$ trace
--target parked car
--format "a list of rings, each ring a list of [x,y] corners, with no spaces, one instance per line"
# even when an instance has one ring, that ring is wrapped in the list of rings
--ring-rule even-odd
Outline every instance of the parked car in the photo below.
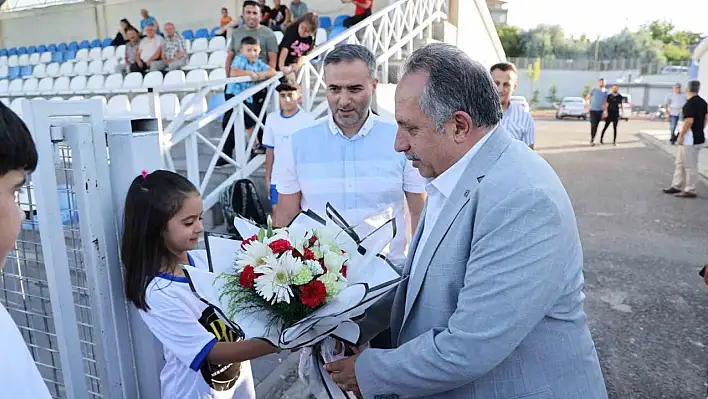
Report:
[[[526,97],[520,96],[511,96],[510,99],[510,103],[522,105],[525,111],[529,112],[530,109],[529,104],[525,98]]]
[[[561,101],[557,109],[556,114],[556,119],[561,119],[565,117],[574,117],[578,118],[587,119],[588,112],[586,100],[581,97],[564,97]]]

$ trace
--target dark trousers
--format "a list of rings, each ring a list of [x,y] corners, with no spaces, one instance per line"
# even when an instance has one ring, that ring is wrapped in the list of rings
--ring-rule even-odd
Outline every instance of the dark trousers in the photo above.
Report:
[[[149,68],[144,62],[142,67],[140,66],[136,63],[133,63],[129,65],[127,69],[128,69],[127,72],[138,72],[142,73],[146,72]]]
[[[261,111],[264,104],[267,93],[266,88],[253,96],[253,101],[250,103],[246,102],[246,106],[257,116]],[[232,127],[224,145],[222,152],[229,157],[233,157],[233,151],[235,147],[235,137],[234,128]],[[256,121],[249,115],[245,113],[244,118],[245,130],[251,129],[256,125]],[[232,115],[233,109],[226,111],[222,119],[222,130],[225,130]],[[263,129],[260,129],[258,135],[258,143],[262,142]],[[225,101],[228,102],[235,95],[225,93]]]
[[[363,14],[357,15],[356,15],[349,17],[343,21],[343,26],[347,28],[349,28],[353,26],[362,21],[368,17],[371,16],[372,12],[371,9],[367,9]]]
[[[615,143],[617,138],[617,128],[619,119],[619,115],[618,114],[616,115],[610,114],[607,116],[609,117],[605,119],[605,124],[602,131],[601,136],[600,142],[602,143],[604,138],[605,133],[607,129],[610,124],[611,123],[613,127],[614,138],[613,139],[613,143]]]
[[[676,129],[678,125],[679,120],[679,116],[670,116],[670,130],[671,134],[670,143],[675,144],[677,140],[678,135],[676,133]]]
[[[602,115],[603,111],[595,111],[591,110],[590,112],[589,110],[590,115],[591,131],[591,142],[594,142],[595,136],[596,136],[599,124],[602,119]]]
[[[376,349],[391,349],[393,348],[391,336],[391,332],[390,328],[388,328],[373,338],[370,342],[370,347]]]

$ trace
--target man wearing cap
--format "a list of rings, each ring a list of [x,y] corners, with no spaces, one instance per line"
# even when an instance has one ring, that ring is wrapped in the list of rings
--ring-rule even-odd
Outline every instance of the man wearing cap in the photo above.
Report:
[[[676,144],[677,136],[675,132],[677,127],[682,108],[686,102],[686,95],[681,90],[681,84],[677,82],[674,86],[673,91],[667,95],[665,102],[667,117],[670,123],[670,130],[671,136],[670,141],[672,145]]]

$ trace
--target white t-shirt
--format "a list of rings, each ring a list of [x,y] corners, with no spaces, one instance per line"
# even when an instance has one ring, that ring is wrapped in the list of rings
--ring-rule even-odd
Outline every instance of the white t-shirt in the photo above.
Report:
[[[201,367],[206,360],[206,356],[217,342],[215,335],[205,329],[198,321],[207,307],[193,294],[185,277],[177,277],[161,273],[151,281],[146,290],[146,301],[149,307],[149,312],[140,311],[143,320],[151,331],[163,345],[165,365],[160,374],[162,398],[167,399],[177,398],[222,399],[238,397],[255,399],[255,394],[250,367],[241,367],[241,375],[234,386],[226,391],[214,391],[202,376]],[[205,251],[189,251],[194,267],[208,270],[208,259]]]
[[[146,62],[151,59],[160,47],[164,46],[164,40],[161,36],[156,34],[154,38],[152,39],[145,37],[140,41],[139,48],[141,52],[140,56],[142,60]]]
[[[0,304],[0,348],[0,389],[2,398],[18,398],[51,399],[47,386],[40,374],[20,332],[15,323],[5,308]]]
[[[273,112],[267,116],[266,123],[263,135],[263,146],[274,149],[274,159],[271,178],[271,184],[277,186],[277,172],[278,158],[283,156],[281,151],[283,146],[287,144],[292,134],[315,123],[315,119],[310,114],[300,108],[295,114],[288,117],[283,116],[279,111]]]

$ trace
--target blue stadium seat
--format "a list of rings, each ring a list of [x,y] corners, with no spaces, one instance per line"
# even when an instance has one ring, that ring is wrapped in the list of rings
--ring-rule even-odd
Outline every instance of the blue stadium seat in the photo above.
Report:
[[[28,54],[38,53],[37,48],[37,47],[33,45],[32,46],[28,46],[27,49]]]
[[[347,15],[341,15],[337,16],[334,22],[334,26],[336,27],[339,26],[343,26],[343,22],[350,17]]]
[[[210,38],[211,38],[215,37],[217,33],[220,28],[220,27],[217,26],[217,27],[212,28],[211,32],[210,30]]]
[[[202,28],[198,30],[197,30],[194,36],[195,39],[200,38],[209,38],[209,32],[206,28]]]
[[[90,44],[88,40],[84,40],[80,42],[78,47],[80,48],[78,49],[88,49],[90,48]]]
[[[113,39],[111,38],[107,38],[103,40],[102,47],[107,47],[111,46]]]
[[[20,68],[19,72],[19,76],[22,77],[31,76],[33,71],[32,66],[28,65],[29,66],[24,66]]]
[[[183,38],[187,40],[193,40],[194,38],[194,34],[192,30],[190,29],[188,30],[184,30],[182,33]]]
[[[8,54],[8,53],[7,49],[0,49],[0,56],[7,56]]]
[[[9,67],[8,71],[8,75],[7,78],[11,80],[14,79],[18,78],[20,73],[20,68],[18,67]]]
[[[319,27],[324,29],[328,29],[331,28],[332,24],[332,19],[328,16],[320,16],[319,19]]]
[[[43,53],[48,51],[48,50],[47,46],[43,45],[39,45],[37,48],[37,52],[39,53]]]
[[[27,54],[27,48],[25,47],[19,47],[17,50],[17,54],[20,55]]]
[[[68,50],[68,46],[67,43],[60,43],[57,47],[57,51],[63,52]]]
[[[51,61],[54,62],[61,63],[64,61],[63,58],[63,53],[58,51],[54,52],[53,51]]]
[[[100,39],[95,39],[91,41],[89,45],[90,48],[98,48],[102,47],[102,43]]]
[[[68,50],[73,50],[75,51],[79,49],[79,47],[78,43],[74,41],[74,42],[69,43],[68,48]]]
[[[331,39],[335,37],[348,30],[348,29],[342,26],[334,26],[328,35],[328,39]]]
[[[221,105],[225,103],[225,97],[223,93],[216,93],[218,94],[211,95],[208,100],[208,108],[207,113],[217,108]],[[219,120],[224,116],[219,116]]]
[[[48,46],[47,44],[47,49],[46,51],[52,52],[56,52],[58,49],[56,44],[49,44]]]
[[[77,50],[66,50],[68,51],[64,51],[63,54],[62,59],[63,57],[63,62],[74,60],[76,56]]]
[[[10,56],[14,55],[18,55],[17,50],[17,48],[12,48],[8,49],[8,55]]]

